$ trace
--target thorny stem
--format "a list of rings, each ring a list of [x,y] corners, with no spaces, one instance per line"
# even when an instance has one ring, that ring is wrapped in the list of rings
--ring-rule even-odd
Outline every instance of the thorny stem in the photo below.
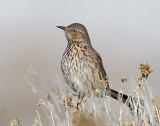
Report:
[[[153,98],[153,96],[148,85],[148,82],[146,80],[145,78],[145,83],[150,94],[152,100]]]
[[[129,100],[131,95],[131,93],[130,93],[125,103],[122,108],[122,110],[120,105],[120,114],[119,121],[121,121],[121,116],[123,112],[125,107]]]
[[[69,114],[68,113],[68,109],[69,111],[67,104],[66,105],[67,101],[66,97],[64,98],[65,100],[65,104],[66,110],[65,111],[67,120],[67,124],[68,126],[72,126],[71,120]]]
[[[92,114],[93,112],[96,117],[95,107],[96,109],[94,99],[91,100],[94,102],[91,102],[92,108],[94,109],[92,109],[93,111]]]
[[[112,125],[112,120],[109,113],[106,103],[105,99],[104,98],[104,103],[107,114]]]
[[[71,120],[69,114],[68,115],[68,110],[66,108],[66,112],[67,122],[68,126],[72,126]]]
[[[149,103],[145,92],[144,95],[147,105],[146,108],[147,106],[148,116],[149,114],[149,118],[150,116],[149,121],[151,121],[151,117],[152,118],[150,114],[149,113],[152,113],[150,112]],[[142,78],[142,82],[144,85],[144,80]],[[142,88],[145,90],[145,87]],[[146,83],[145,82],[145,84],[146,84]],[[152,95],[151,96],[152,98]],[[153,122],[152,121],[152,123],[153,123]]]
[[[38,118],[39,125],[42,126],[42,125],[41,121],[40,116],[37,110],[36,111]]]
[[[155,106],[158,118],[158,123],[160,123],[160,119],[159,114],[157,107],[158,106]]]
[[[16,119],[18,123],[19,126],[23,126],[22,125],[19,119]]]
[[[50,117],[51,117],[51,120],[49,120],[51,124],[53,124],[53,126],[55,126],[54,118],[53,118],[53,104],[50,104],[50,102],[48,102],[48,106],[44,100],[41,100],[44,106],[47,108],[48,112],[50,112],[50,114],[51,116]],[[45,113],[47,113],[46,110],[44,109]],[[46,114],[49,117],[48,114]],[[50,118],[49,119],[50,119]]]
[[[120,114],[119,121],[119,125],[121,126],[121,118],[122,112],[121,111],[122,103],[121,105],[122,97],[119,101],[120,105]],[[118,126],[118,125],[117,124],[117,126]]]
[[[52,119],[53,126],[55,126],[55,123],[53,117],[53,104],[50,105],[51,113],[50,111],[51,117],[51,121]]]

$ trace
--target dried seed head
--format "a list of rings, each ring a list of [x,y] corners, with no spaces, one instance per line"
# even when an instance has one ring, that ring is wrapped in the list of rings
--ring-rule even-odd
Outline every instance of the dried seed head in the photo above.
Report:
[[[152,73],[154,69],[149,66],[149,64],[148,64],[144,62],[145,63],[140,64],[139,70],[140,69],[142,74],[142,78],[143,77],[147,79],[149,74]]]
[[[142,82],[142,77],[136,77],[137,82],[137,86],[140,91],[142,91],[142,87],[143,83]]]
[[[127,83],[128,79],[123,77],[121,80],[123,83]]]
[[[36,105],[38,106],[42,106],[43,102],[44,101],[40,100],[39,101]]]
[[[18,122],[17,121],[16,119],[11,121],[11,126],[16,126]]]
[[[34,121],[34,125],[32,126],[41,126],[39,124],[39,120],[38,116],[36,116]]]
[[[137,83],[138,88],[141,92],[142,90],[142,83],[138,82]]]
[[[50,100],[52,96],[53,95],[49,92],[48,94],[47,92],[47,99]]]
[[[159,98],[157,97],[155,98],[153,98],[154,106],[154,117],[157,123],[160,123],[159,118],[160,114],[159,116],[160,110],[160,105]]]
[[[68,105],[67,106],[67,107],[72,108],[73,106],[72,96],[69,92],[69,95],[67,95],[63,98],[64,106]]]

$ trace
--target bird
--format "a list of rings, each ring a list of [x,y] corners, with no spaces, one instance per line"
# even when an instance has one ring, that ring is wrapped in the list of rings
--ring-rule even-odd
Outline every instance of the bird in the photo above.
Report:
[[[126,101],[128,101],[129,96],[125,94],[119,93],[119,92],[115,90],[110,88],[109,84],[108,77],[104,68],[101,56],[100,55],[93,47],[90,40],[89,35],[85,26],[79,23],[74,23],[66,27],[62,26],[56,26],[59,28],[63,30],[65,34],[66,38],[68,42],[67,46],[63,54],[61,61],[61,68],[63,76],[66,82],[73,91],[75,91],[80,99],[80,104],[83,100],[84,96],[91,96],[89,95],[94,94],[98,97],[104,98],[105,96],[109,96],[117,100],[120,100],[129,107],[131,107],[130,103]]]

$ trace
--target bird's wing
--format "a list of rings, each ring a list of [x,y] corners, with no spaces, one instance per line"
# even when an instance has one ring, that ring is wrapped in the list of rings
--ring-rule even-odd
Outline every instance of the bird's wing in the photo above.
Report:
[[[95,82],[92,84],[94,89],[100,88],[104,88],[102,89],[109,87],[108,80],[108,78],[104,69],[102,60],[99,54],[93,49],[89,49],[91,48],[87,49],[84,51],[83,52],[84,57],[83,59],[84,61],[83,62],[85,63],[84,67],[85,65],[84,70],[84,74],[85,72],[87,76],[88,75],[87,79],[92,82]]]
[[[95,59],[98,63],[99,70],[102,74],[102,76],[104,80],[108,79],[107,76],[107,75],[104,68],[101,56],[99,54],[97,51],[94,50],[96,49],[92,49],[92,54],[93,52],[92,56],[93,55]]]

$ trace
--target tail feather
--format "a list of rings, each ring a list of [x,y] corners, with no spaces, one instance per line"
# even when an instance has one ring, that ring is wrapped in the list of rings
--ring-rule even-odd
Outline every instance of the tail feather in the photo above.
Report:
[[[118,100],[122,101],[122,103],[126,104],[130,109],[131,107],[131,105],[128,99],[129,98],[128,95],[120,93],[119,92],[112,89],[110,89],[110,96],[115,99]]]

